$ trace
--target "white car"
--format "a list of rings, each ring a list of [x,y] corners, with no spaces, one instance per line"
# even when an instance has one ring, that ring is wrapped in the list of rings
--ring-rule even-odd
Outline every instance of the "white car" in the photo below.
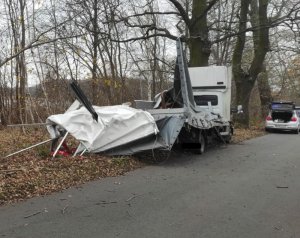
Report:
[[[265,125],[265,130],[270,132],[275,131],[291,131],[296,134],[300,133],[299,132],[300,126],[300,118],[298,113],[298,110],[295,110],[295,106],[290,102],[273,102],[271,105],[269,114],[266,118]]]

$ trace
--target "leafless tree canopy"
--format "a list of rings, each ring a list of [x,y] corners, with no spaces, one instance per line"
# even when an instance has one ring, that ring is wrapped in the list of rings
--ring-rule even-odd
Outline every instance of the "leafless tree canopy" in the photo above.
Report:
[[[0,24],[0,118],[2,124],[13,123],[26,123],[44,121],[47,116],[64,111],[74,99],[68,87],[69,80],[77,80],[94,104],[102,105],[115,104],[136,99],[151,99],[156,94],[169,87],[175,62],[175,40],[180,37],[185,44],[190,66],[223,65],[232,66],[236,89],[235,104],[242,104],[247,112],[251,101],[253,88],[259,85],[260,99],[263,109],[272,98],[299,101],[299,42],[300,2],[295,0],[173,0],[61,0],[42,1],[38,0],[0,0],[1,19]],[[241,123],[248,125],[252,113],[246,113]]]

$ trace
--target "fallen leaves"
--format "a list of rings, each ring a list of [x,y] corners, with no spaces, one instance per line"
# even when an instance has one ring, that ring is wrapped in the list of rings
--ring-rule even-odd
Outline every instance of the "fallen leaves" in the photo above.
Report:
[[[266,134],[264,130],[260,128],[251,128],[249,129],[237,128],[234,130],[234,134],[232,138],[232,143],[239,143],[243,141],[251,139],[257,137],[262,136]]]
[[[11,203],[33,197],[40,196],[63,190],[72,186],[77,186],[89,181],[110,176],[117,176],[122,175],[127,172],[143,166],[143,163],[132,157],[111,158],[99,155],[89,155],[82,157],[75,157],[77,158],[68,157],[52,159],[49,155],[49,146],[44,145],[9,158],[2,158],[8,154],[35,144],[48,138],[48,134],[45,129],[35,129],[27,130],[25,134],[19,129],[9,129],[0,130],[0,205]],[[244,140],[263,135],[264,131],[256,129],[249,130],[243,129],[236,129],[233,138],[233,143],[238,143]],[[135,195],[128,199],[133,199],[139,195]]]
[[[114,158],[97,155],[90,155],[83,157],[74,158],[70,157],[58,158],[54,159],[45,155],[49,154],[49,148],[36,148],[38,149],[28,151],[9,158],[0,158],[0,205],[22,200],[36,196],[46,195],[56,191],[60,191],[69,187],[81,184],[93,180],[110,176],[117,176],[122,175],[127,172],[142,166],[142,163],[131,157]],[[7,129],[0,131],[0,139],[2,147],[6,149],[0,151],[2,157],[9,153],[32,144],[39,142],[34,139],[36,135],[40,131],[28,131],[26,136],[16,130]],[[48,153],[43,153],[41,157],[41,151],[48,151]],[[16,136],[20,137],[16,141]],[[39,137],[40,140],[45,139]]]

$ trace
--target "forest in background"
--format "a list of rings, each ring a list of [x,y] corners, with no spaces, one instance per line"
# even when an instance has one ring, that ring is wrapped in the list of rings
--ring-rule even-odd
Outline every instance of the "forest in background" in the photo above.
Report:
[[[44,122],[46,117],[52,114],[63,112],[72,102],[74,98],[67,86],[71,79],[77,81],[94,104],[99,105],[118,104],[135,99],[151,99],[156,94],[169,87],[175,64],[175,41],[179,36],[184,43],[190,66],[224,65],[232,66],[235,91],[233,105],[243,105],[245,115],[239,123],[249,127],[250,122],[264,118],[268,103],[272,100],[292,100],[300,104],[299,14],[300,4],[297,0],[145,0],[138,1],[130,0],[47,0],[0,0],[0,45],[0,114],[1,124]]]

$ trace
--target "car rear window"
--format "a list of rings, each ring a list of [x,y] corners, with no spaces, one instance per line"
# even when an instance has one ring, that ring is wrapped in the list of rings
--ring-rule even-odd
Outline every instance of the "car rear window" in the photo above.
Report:
[[[292,110],[294,109],[294,105],[293,104],[285,103],[272,103],[271,105],[271,109],[274,110]]]

